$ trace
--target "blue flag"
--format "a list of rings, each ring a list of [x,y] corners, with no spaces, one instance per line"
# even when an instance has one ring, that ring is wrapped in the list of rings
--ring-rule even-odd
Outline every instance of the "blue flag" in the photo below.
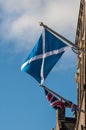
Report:
[[[41,84],[43,84],[44,81],[48,74],[56,63],[60,58],[67,48],[67,46],[62,40],[58,38],[50,32],[48,30],[44,29],[43,32],[40,37],[32,51],[24,63],[21,67],[21,71],[24,71],[31,75]]]

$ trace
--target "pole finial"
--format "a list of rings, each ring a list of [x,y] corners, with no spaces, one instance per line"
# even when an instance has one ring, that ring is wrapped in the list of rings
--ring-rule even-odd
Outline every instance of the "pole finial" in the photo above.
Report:
[[[39,22],[40,26],[43,26],[44,25],[43,22]]]

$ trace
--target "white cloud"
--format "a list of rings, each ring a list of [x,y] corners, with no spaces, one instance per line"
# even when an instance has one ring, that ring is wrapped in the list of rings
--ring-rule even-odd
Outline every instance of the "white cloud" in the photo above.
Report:
[[[33,45],[35,41],[38,36],[41,32],[41,29],[38,24],[39,21],[44,21],[44,23],[48,25],[52,28],[61,33],[68,38],[69,38],[72,40],[74,39],[76,26],[78,16],[79,2],[78,0],[64,0],[66,1],[60,0],[48,0],[23,0],[10,0],[4,1],[6,0],[2,0],[0,1],[0,5],[2,12],[1,17],[0,17],[2,22],[1,23],[1,29],[0,31],[1,37],[4,41],[5,44],[10,42],[12,40],[16,41],[15,44],[18,50],[18,48],[29,49],[33,42]]]

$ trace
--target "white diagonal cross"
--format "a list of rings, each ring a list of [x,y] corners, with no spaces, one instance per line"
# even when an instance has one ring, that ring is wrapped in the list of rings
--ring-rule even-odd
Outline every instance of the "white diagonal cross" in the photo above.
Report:
[[[43,71],[44,73],[43,69],[44,71],[44,59],[50,56],[58,54],[65,51],[68,47],[67,46],[60,49],[54,50],[49,52],[45,52],[45,30],[43,30],[42,37],[43,42],[42,46],[43,50],[43,54],[38,55],[33,57],[25,62],[21,67],[21,69],[22,71],[24,67],[32,62],[37,60],[42,59],[41,70],[40,71],[41,83],[40,84],[42,85],[44,81],[44,76]]]
[[[50,56],[58,54],[62,52],[67,51],[65,50],[69,47],[64,47],[62,48],[58,50],[59,49],[48,52],[46,52],[46,53],[35,56],[28,60],[21,66],[21,70],[27,65],[34,61],[38,60],[44,58],[42,57],[46,58]]]

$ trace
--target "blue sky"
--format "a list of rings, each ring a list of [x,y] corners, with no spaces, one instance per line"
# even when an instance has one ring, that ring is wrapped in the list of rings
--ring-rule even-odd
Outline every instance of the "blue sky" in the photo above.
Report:
[[[35,79],[25,73],[21,72],[20,68],[22,64],[28,55],[31,51],[37,40],[42,30],[38,23],[38,22],[42,21],[53,29],[61,34],[74,43],[77,24],[78,15],[79,7],[79,2],[81,1],[75,0],[48,0],[20,0],[10,0],[4,1],[6,0],[0,0],[0,129],[3,130],[29,130],[27,129],[34,130],[34,129],[41,130],[50,130],[53,126],[55,129],[56,118],[55,111],[49,105],[45,97],[44,91],[39,87]],[[76,91],[77,89],[75,81],[76,63],[77,55],[72,52],[71,49],[68,49],[53,69],[50,73],[45,81],[45,85],[56,92],[60,94],[64,97],[76,103]],[[67,115],[72,116],[72,112],[68,112]]]

